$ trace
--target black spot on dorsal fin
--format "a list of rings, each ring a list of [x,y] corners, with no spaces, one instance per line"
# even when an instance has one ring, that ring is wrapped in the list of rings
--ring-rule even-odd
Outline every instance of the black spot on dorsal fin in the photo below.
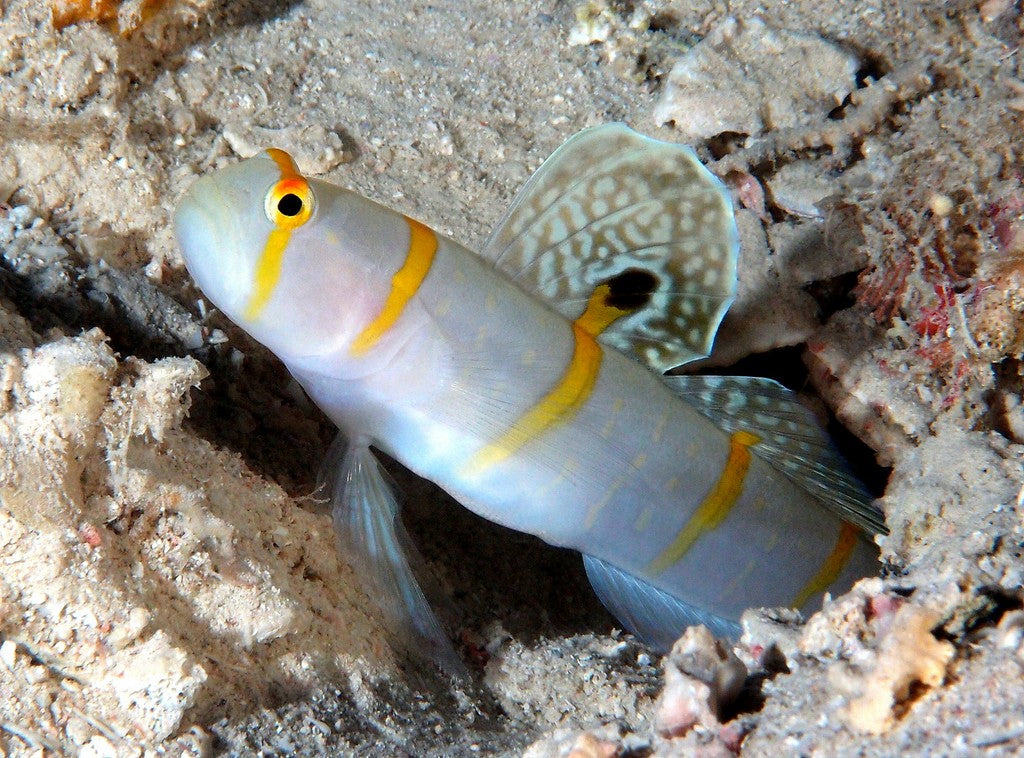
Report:
[[[649,271],[633,267],[625,270],[604,282],[608,286],[609,291],[605,298],[605,304],[623,311],[636,311],[645,306],[650,300],[659,283],[658,277]]]

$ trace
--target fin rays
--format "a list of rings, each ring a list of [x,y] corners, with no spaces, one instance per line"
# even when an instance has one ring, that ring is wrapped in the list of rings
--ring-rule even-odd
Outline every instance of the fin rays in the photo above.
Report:
[[[657,201],[649,200],[619,208],[602,215],[587,219],[585,223],[577,228],[566,230],[566,235],[537,250],[536,258],[525,261],[525,266],[511,276],[515,279],[520,281],[530,269],[538,264],[538,260],[565,243],[571,242],[605,222],[627,217],[645,207],[659,205]],[[632,248],[631,252],[641,252],[654,249],[658,249],[671,243],[671,239],[660,242],[652,243],[644,247]],[[565,277],[564,276],[548,281],[556,281]],[[536,223],[541,219],[535,219]]]
[[[396,641],[409,652],[429,658],[453,675],[464,675],[464,667],[452,647],[416,578],[412,565],[422,563],[400,521],[397,503],[385,479],[380,465],[364,440],[355,440],[345,449],[340,439],[333,446],[327,463],[341,461],[334,482],[331,511],[339,544],[343,554],[360,576],[364,587],[379,606]]]
[[[674,391],[722,429],[730,433],[739,430],[752,431],[763,439],[751,449],[759,456],[811,495],[824,507],[871,534],[886,533],[884,517],[874,505],[870,495],[856,478],[808,409],[799,403],[792,392],[773,380],[757,377],[678,375],[664,378]]]
[[[735,622],[697,608],[653,585],[606,562],[589,555],[583,555],[584,565],[591,584],[602,603],[630,631],[661,652],[666,654],[687,626],[703,624],[716,636],[738,638],[740,626]]]
[[[618,320],[602,333],[599,340],[662,371],[709,353],[716,328],[734,296],[738,239],[730,200],[721,183],[706,170],[689,148],[643,137],[619,123],[583,131],[556,151],[525,185],[486,244],[482,253],[522,285],[534,292],[571,320],[579,317],[575,304],[590,297],[597,287],[632,269],[645,272],[655,284],[646,303]]]
[[[589,179],[585,174],[566,185],[562,191],[553,195],[551,200],[542,209],[536,210],[529,223],[524,225],[510,237],[500,240],[501,248],[497,248],[499,236],[514,216],[519,204],[532,196],[532,184],[539,184],[546,178],[542,172],[549,163],[563,152],[570,152],[575,142],[593,132],[595,130],[584,130],[560,146],[530,178],[517,195],[512,204],[484,246],[485,251],[492,250],[492,258],[499,268],[510,251],[518,252],[517,247],[536,224],[543,221],[553,209],[557,209],[561,201],[585,184]],[[642,151],[645,146],[636,146],[617,155],[617,159],[624,160]]]

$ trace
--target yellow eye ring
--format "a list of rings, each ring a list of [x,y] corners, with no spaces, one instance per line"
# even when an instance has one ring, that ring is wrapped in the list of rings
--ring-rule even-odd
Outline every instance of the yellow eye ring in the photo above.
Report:
[[[300,177],[289,177],[279,181],[270,188],[265,199],[265,212],[268,220],[279,229],[292,230],[305,224],[312,216],[315,206],[315,197],[307,181]]]

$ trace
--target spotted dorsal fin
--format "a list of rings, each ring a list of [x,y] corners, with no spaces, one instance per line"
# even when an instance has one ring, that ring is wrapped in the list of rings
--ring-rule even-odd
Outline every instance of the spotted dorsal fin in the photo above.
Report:
[[[774,380],[758,377],[681,375],[665,377],[665,381],[682,398],[729,434],[741,431],[753,432],[759,440],[751,450],[811,495],[826,508],[871,535],[887,533],[883,515],[875,506],[871,496],[849,468],[811,412],[797,400],[795,394]]]
[[[618,123],[584,130],[563,144],[524,186],[485,246],[482,253],[527,289],[539,295],[569,319],[577,319],[600,286],[607,285],[611,302],[620,304],[623,315],[601,332],[600,340],[662,371],[708,354],[717,328],[735,293],[738,240],[731,202],[722,184],[704,168],[691,148],[647,138]]]

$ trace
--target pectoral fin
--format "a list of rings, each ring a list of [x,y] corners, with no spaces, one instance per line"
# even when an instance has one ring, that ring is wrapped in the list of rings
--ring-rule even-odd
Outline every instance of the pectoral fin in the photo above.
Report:
[[[431,659],[451,675],[463,676],[465,670],[417,580],[415,571],[422,563],[401,523],[398,504],[384,476],[380,465],[365,440],[354,440],[343,452],[340,444],[331,449],[340,460],[332,493],[332,515],[341,552],[363,581],[364,590],[378,605],[396,642],[406,651]]]

